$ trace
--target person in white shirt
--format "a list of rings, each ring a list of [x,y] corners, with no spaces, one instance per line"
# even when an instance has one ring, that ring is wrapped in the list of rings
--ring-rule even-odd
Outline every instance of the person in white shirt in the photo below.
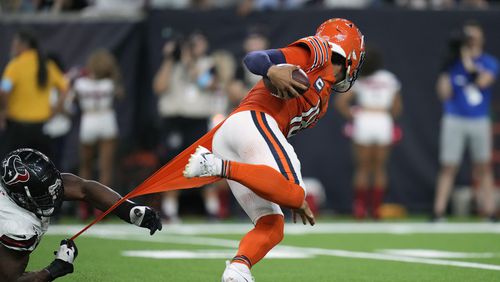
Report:
[[[84,178],[92,178],[94,159],[96,152],[99,159],[99,181],[105,185],[112,185],[113,162],[117,139],[119,131],[114,106],[115,97],[123,95],[123,91],[119,84],[120,74],[115,58],[108,50],[101,49],[95,51],[89,56],[86,67],[88,72],[87,76],[76,79],[73,88],[74,93],[82,112],[80,128],[80,170],[79,174]],[[87,217],[85,207],[81,210],[83,218]]]
[[[395,75],[382,68],[382,60],[380,54],[374,49],[368,49],[366,59],[361,72],[361,77],[353,87],[351,93],[338,95],[337,105],[340,112],[344,117],[352,122],[352,140],[354,144],[355,161],[356,165],[353,183],[355,191],[354,196],[353,211],[355,218],[363,218],[371,211],[371,215],[376,219],[380,218],[380,207],[383,201],[384,192],[387,186],[386,163],[393,140],[394,127],[393,120],[401,114],[402,108],[400,93],[401,86]],[[356,103],[355,108],[350,105],[354,99]],[[371,202],[371,209],[369,207]]]

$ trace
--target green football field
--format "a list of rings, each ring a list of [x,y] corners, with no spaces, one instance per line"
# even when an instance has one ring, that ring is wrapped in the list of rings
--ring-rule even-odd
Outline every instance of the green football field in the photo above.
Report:
[[[441,223],[437,224],[421,223],[320,223],[314,227],[287,224],[285,240],[251,271],[257,281],[461,281],[500,281],[500,224],[482,223]],[[181,224],[173,226],[165,226],[163,231],[151,237],[146,230],[123,224],[97,224],[76,241],[79,248],[79,255],[75,265],[75,272],[59,281],[219,281],[227,259],[233,256],[240,238],[252,226],[248,224]],[[52,259],[52,253],[57,247],[60,240],[73,234],[83,226],[69,225],[53,225],[32,257],[28,268],[32,270],[46,266]]]

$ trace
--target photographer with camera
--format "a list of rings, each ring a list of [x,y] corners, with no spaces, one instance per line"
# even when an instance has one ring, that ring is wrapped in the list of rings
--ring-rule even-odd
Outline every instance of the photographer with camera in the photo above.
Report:
[[[213,58],[208,54],[209,44],[206,37],[201,32],[193,32],[187,37],[171,32],[163,48],[163,61],[154,78],[153,89],[158,96],[158,110],[161,120],[161,147],[160,160],[163,165],[181,152],[208,131],[209,122],[214,110],[216,83]],[[163,194],[162,207],[163,214],[172,222],[178,222],[178,205],[179,191],[170,191]],[[217,216],[219,205],[217,195],[210,190],[204,189],[204,195],[205,207],[210,218]]]
[[[449,54],[444,63],[436,86],[438,94],[444,105],[444,114],[442,120],[440,142],[440,160],[441,168],[438,176],[433,219],[435,221],[441,221],[445,212],[456,174],[460,164],[464,149],[468,145],[473,163],[473,175],[476,183],[483,189],[481,205],[483,215],[493,221],[496,220],[495,213],[494,183],[492,170],[490,162],[492,153],[491,134],[491,127],[489,115],[492,87],[498,73],[498,63],[496,58],[483,52],[484,39],[483,30],[477,22],[466,22],[458,33],[455,33],[449,41]]]

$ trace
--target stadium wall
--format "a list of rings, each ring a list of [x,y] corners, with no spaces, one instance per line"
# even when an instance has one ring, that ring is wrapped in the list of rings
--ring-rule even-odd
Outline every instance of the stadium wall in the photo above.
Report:
[[[259,26],[267,29],[272,47],[284,46],[300,37],[312,34],[323,20],[333,17],[344,17],[353,20],[365,34],[367,43],[380,48],[384,56],[386,68],[395,73],[401,81],[404,112],[399,122],[404,131],[404,138],[393,150],[389,167],[390,175],[388,201],[404,204],[412,211],[429,211],[431,207],[437,170],[438,138],[441,113],[441,105],[437,98],[434,88],[441,58],[444,54],[449,32],[469,19],[475,19],[483,25],[487,39],[485,50],[500,58],[500,38],[497,33],[499,11],[417,11],[394,9],[353,10],[328,10],[308,9],[304,10],[255,13],[243,18],[236,16],[233,10],[217,10],[209,12],[169,10],[150,10],[144,17],[132,18],[95,18],[89,19],[73,17],[49,18],[4,16],[0,17],[0,69],[4,67],[8,60],[9,43],[16,28],[28,26],[39,33],[45,50],[59,53],[66,66],[82,65],[90,51],[99,47],[111,48],[118,58],[122,69],[127,91],[126,99],[118,103],[122,143],[127,151],[143,144],[156,142],[155,126],[157,122],[155,100],[151,90],[152,78],[161,61],[161,50],[167,30],[187,34],[198,29],[207,34],[212,50],[225,49],[232,51],[237,57],[242,55],[241,44],[250,26]],[[352,166],[350,142],[342,135],[343,119],[332,109],[315,129],[306,131],[291,139],[302,162],[303,176],[315,177],[321,180],[327,189],[328,207],[339,212],[349,212],[351,205],[351,182]],[[462,170],[459,176],[459,183],[469,183],[470,177],[467,168]],[[72,133],[69,142],[77,143],[76,134]],[[497,82],[494,93],[499,93],[500,88]],[[69,146],[73,156],[77,147]],[[72,168],[71,157],[66,167]]]

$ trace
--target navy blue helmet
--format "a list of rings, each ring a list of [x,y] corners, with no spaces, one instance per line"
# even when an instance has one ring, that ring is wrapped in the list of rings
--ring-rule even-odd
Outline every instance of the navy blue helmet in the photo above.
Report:
[[[63,200],[64,190],[61,174],[47,156],[36,150],[26,148],[13,151],[6,155],[1,164],[0,172],[1,176],[0,183],[3,187],[11,199],[19,206],[39,216],[48,217],[58,212]]]

